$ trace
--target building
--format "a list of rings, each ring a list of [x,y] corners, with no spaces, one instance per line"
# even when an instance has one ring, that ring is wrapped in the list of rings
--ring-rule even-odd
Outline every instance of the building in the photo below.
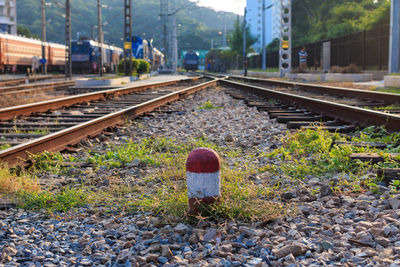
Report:
[[[0,32],[4,33],[17,34],[17,21],[16,0],[0,0]]]
[[[262,0],[247,0],[247,5],[246,3],[247,11],[246,20],[251,32],[251,34],[257,38],[257,42],[252,46],[259,54],[262,50]],[[265,42],[267,46],[274,38],[279,37],[279,28],[278,24],[280,20],[280,0],[265,0],[265,7],[272,6],[265,10]]]

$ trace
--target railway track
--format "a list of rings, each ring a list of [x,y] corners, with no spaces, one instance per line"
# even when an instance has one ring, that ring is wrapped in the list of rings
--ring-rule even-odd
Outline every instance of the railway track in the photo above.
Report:
[[[133,118],[171,101],[177,100],[187,94],[219,83],[228,88],[227,92],[234,97],[245,100],[247,104],[269,112],[270,117],[287,124],[289,128],[321,127],[331,131],[346,132],[353,132],[357,126],[364,127],[372,125],[385,125],[389,131],[400,131],[400,116],[363,108],[367,106],[375,106],[400,103],[400,99],[398,95],[362,91],[285,82],[239,77],[221,77],[207,81],[200,77],[194,77],[186,80],[159,83],[148,85],[122,88],[67,97],[25,105],[0,109],[0,144],[4,150],[0,152],[0,159],[9,162],[12,166],[18,162],[18,158],[25,159],[29,153],[37,153],[43,151],[60,151],[68,146],[76,144],[83,138],[96,135],[104,129]]]
[[[199,77],[166,82],[161,82],[147,85],[128,87],[73,96],[31,104],[8,108],[0,109],[0,144],[4,150],[0,151],[0,160],[5,161],[12,166],[25,159],[31,153],[38,153],[44,151],[60,151],[79,142],[87,136],[94,136],[109,127],[121,124],[140,115],[170,102],[175,101],[197,91],[217,84],[217,79],[211,80]]]
[[[350,134],[355,131],[357,127],[379,126],[383,125],[390,132],[400,132],[400,117],[396,110],[392,113],[371,110],[377,107],[384,107],[390,105],[398,105],[400,101],[400,95],[396,94],[369,91],[308,84],[233,76],[221,80],[222,84],[228,87],[227,91],[232,97],[243,100],[249,105],[268,112],[269,116],[279,122],[287,124],[288,128],[296,129],[303,128],[320,128],[334,132]],[[381,153],[369,153],[351,154],[350,159],[368,162],[373,164],[383,161],[387,157],[397,160],[399,154],[383,152],[390,144],[364,142],[358,143],[346,142],[338,145],[349,145],[359,147],[372,147],[381,149]],[[400,168],[382,168],[378,167],[377,172],[377,177],[381,178],[386,185],[390,185],[395,180],[400,180]]]
[[[9,86],[13,86],[26,83],[26,81],[27,79],[30,83],[33,82],[41,81],[51,79],[60,79],[65,78],[65,75],[47,75],[43,76],[41,75],[39,76],[32,76],[24,78],[17,78],[1,80],[0,83],[0,87]]]
[[[287,123],[289,128],[313,127],[313,125],[317,124],[331,131],[351,132],[357,127],[366,127],[376,125],[384,125],[389,132],[400,131],[400,116],[372,109],[378,107],[384,107],[390,105],[395,105],[400,103],[400,95],[396,94],[369,91],[325,86],[252,78],[237,76],[230,76],[220,80],[222,84],[230,89],[232,96],[243,99],[250,105],[269,112],[270,116],[277,119],[278,122]]]
[[[75,85],[75,81],[56,81],[58,82],[29,84],[23,85],[4,87],[0,87],[0,108],[18,105],[30,103],[34,101],[38,101],[73,94],[79,93],[67,89],[72,86]]]

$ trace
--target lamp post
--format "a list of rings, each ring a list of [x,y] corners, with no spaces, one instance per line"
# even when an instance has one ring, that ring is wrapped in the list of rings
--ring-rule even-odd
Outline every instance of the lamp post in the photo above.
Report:
[[[42,28],[42,57],[41,61],[42,65],[42,71],[43,75],[46,75],[47,73],[46,54],[45,44],[46,40],[46,25],[45,6],[45,0],[41,0],[41,8],[42,22],[41,20]]]
[[[245,6],[244,10],[244,14],[243,29],[243,62],[244,76],[247,76],[247,57],[246,48],[247,40],[246,21],[247,9]]]
[[[262,67],[263,71],[266,71],[266,51],[265,34],[265,12],[266,10],[271,8],[274,4],[272,4],[267,7],[265,7],[265,1],[267,0],[261,0],[263,1],[262,4]]]
[[[400,0],[391,0],[391,11],[390,32],[390,36],[389,59],[389,73],[395,73],[399,72],[400,64],[400,58],[399,60],[400,54]]]

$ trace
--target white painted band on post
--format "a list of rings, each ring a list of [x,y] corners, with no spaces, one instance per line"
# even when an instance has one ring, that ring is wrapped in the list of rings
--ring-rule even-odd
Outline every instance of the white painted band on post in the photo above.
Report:
[[[199,173],[187,172],[187,178],[188,198],[204,198],[209,197],[220,196],[220,171],[212,173]]]

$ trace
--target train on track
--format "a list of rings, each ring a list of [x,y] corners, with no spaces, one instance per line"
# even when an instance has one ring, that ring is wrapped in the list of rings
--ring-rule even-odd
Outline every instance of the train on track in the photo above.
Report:
[[[72,63],[73,71],[81,73],[94,72],[98,72],[98,65],[100,54],[100,49],[102,49],[102,57],[103,65],[105,72],[115,72],[117,68],[118,64],[123,53],[123,49],[115,46],[106,44],[104,43],[100,45],[100,43],[96,41],[88,39],[82,39],[78,41],[73,41],[71,47],[72,59]]]
[[[36,72],[40,71],[42,55],[42,43],[39,39],[34,39],[13,35],[0,33],[0,72],[25,72],[29,69]],[[98,71],[98,65],[100,54],[102,48],[103,66],[107,72],[115,72],[119,62],[123,54],[123,49],[116,46],[103,43],[100,48],[100,43],[89,39],[83,38],[77,41],[73,41],[71,46],[73,71],[80,73],[94,73]],[[152,41],[148,41],[138,36],[132,36],[132,56],[137,59],[143,59],[149,62],[152,70],[158,70],[164,68],[164,54],[152,45]],[[63,71],[65,67],[65,57],[66,49],[65,45],[48,42],[44,42],[47,67],[49,71]]]
[[[153,46],[152,41],[149,41],[139,36],[133,36],[132,39],[132,54],[133,58],[146,60],[151,65],[151,69],[155,71],[159,70],[164,68],[164,57],[163,53]]]
[[[199,56],[197,52],[192,51],[188,51],[184,56],[183,61],[184,69],[187,71],[193,71],[198,70],[199,64]]]
[[[42,43],[40,40],[27,38],[20,36],[0,33],[0,71],[5,72],[25,72],[28,68],[33,69],[39,68],[40,64],[40,60],[42,57]],[[52,71],[60,71],[64,69],[65,63],[65,46],[60,44],[45,42],[45,52],[47,61],[48,69]]]

